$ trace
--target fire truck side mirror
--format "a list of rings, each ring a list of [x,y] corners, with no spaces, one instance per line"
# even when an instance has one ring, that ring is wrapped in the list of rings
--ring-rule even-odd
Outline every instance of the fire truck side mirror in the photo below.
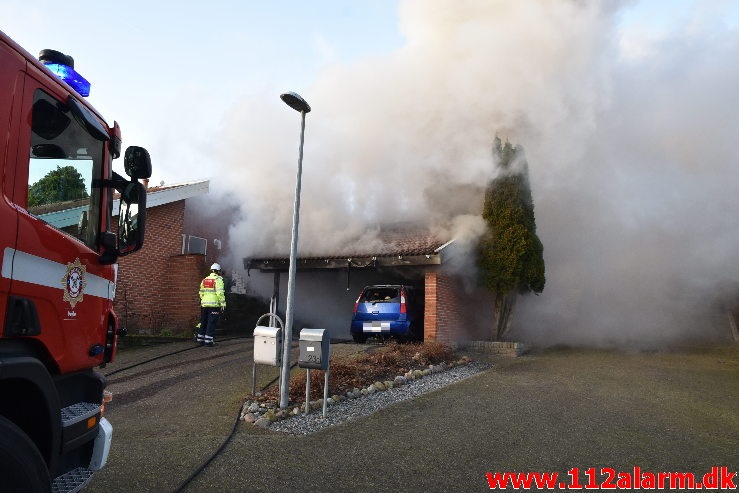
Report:
[[[143,185],[137,181],[131,181],[124,188],[120,197],[119,221],[117,234],[118,242],[118,251],[119,255],[125,255],[139,250],[143,245],[145,227],[146,207],[146,191]]]
[[[152,168],[150,156],[147,150],[142,147],[135,146],[131,146],[126,149],[124,159],[124,164],[125,172],[134,180],[151,178]]]

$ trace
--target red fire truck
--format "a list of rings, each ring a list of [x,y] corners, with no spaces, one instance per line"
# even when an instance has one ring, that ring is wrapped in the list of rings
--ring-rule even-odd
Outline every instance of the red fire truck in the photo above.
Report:
[[[93,369],[114,360],[119,325],[112,306],[117,278],[117,257],[140,250],[144,238],[146,192],[139,180],[151,177],[151,160],[142,147],[129,147],[123,156],[127,179],[112,171],[112,160],[120,157],[121,133],[117,122],[111,127],[85,99],[91,86],[74,68],[73,58],[52,50],[43,50],[38,60],[0,31],[0,421],[0,490],[72,492],[81,489],[106,462],[113,428],[103,415],[106,379]]]

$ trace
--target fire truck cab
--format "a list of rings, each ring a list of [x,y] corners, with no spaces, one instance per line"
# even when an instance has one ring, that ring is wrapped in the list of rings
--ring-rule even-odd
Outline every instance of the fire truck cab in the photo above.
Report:
[[[143,244],[147,193],[139,180],[151,176],[151,162],[145,148],[129,147],[124,154],[124,168],[130,180],[112,171],[112,160],[121,155],[121,133],[117,122],[111,127],[85,98],[91,87],[75,69],[73,58],[52,50],[44,50],[38,60],[0,31],[0,491],[79,491],[106,462],[113,428],[103,416],[105,379],[93,369],[114,360],[119,325],[112,304],[115,294],[118,257],[139,250]]]

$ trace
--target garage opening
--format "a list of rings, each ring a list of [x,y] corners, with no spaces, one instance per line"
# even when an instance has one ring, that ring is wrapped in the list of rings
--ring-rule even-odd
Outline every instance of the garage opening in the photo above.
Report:
[[[380,236],[382,243],[369,251],[340,252],[300,257],[296,260],[296,281],[295,318],[293,326],[293,337],[304,327],[328,329],[332,339],[352,340],[351,329],[352,319],[355,303],[365,287],[375,285],[407,285],[415,291],[421,312],[422,328],[419,333],[422,338],[428,340],[439,340],[437,326],[428,326],[427,319],[429,304],[437,310],[436,286],[442,264],[452,242],[435,236],[427,232],[397,231],[381,231]],[[281,293],[281,286],[287,284],[287,274],[289,267],[289,258],[281,257],[243,258],[244,267],[254,282],[260,282],[265,292],[271,275],[271,311],[278,313],[284,312],[285,293]],[[438,318],[434,312],[429,319],[435,324]],[[253,278],[258,275],[262,278],[258,281]],[[427,285],[430,278],[432,286]]]

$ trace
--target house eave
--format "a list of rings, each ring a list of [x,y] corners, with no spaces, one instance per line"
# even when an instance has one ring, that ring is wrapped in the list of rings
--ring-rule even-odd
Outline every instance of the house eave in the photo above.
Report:
[[[209,180],[199,180],[170,185],[162,189],[154,188],[147,191],[146,207],[147,209],[198,196],[208,194],[209,192]],[[118,198],[113,200],[113,207],[112,216],[118,216],[120,208],[120,199]]]
[[[432,254],[353,257],[343,258],[300,258],[296,260],[296,270],[357,269],[371,269],[381,267],[403,267],[441,265],[441,256],[437,252]],[[288,258],[267,259],[244,258],[243,265],[246,270],[258,270],[262,272],[288,272],[290,263]]]

